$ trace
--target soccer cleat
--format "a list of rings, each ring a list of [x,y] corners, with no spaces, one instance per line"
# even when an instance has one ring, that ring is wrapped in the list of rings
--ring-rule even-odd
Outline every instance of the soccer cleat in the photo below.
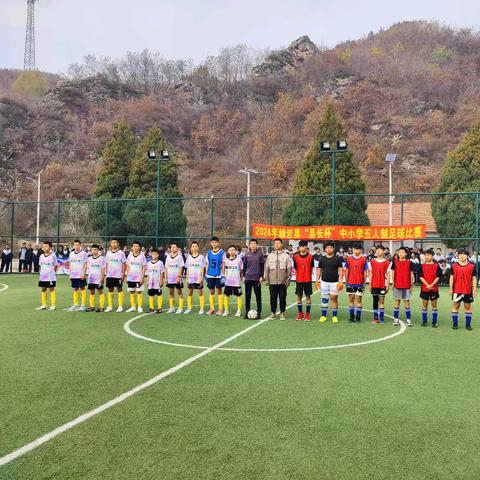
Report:
[[[122,313],[124,311],[123,307],[119,306],[116,311],[116,313]]]
[[[423,327],[427,327],[428,326],[428,322],[422,322],[421,326]]]
[[[42,305],[42,306],[35,308],[36,311],[47,310],[47,306],[46,305]]]
[[[222,316],[225,317],[229,316],[229,312],[230,311],[226,310],[224,311]]]
[[[154,313],[156,311],[152,308],[149,308],[148,312],[150,313]]]
[[[452,328],[456,330],[458,329],[458,325],[453,325]]]
[[[80,305],[82,306],[78,307],[78,311],[86,311],[86,306],[84,305]]]
[[[160,308],[156,310],[156,313],[159,314],[163,312],[163,310],[164,309]]]
[[[174,313],[177,314],[183,314],[183,310],[182,308],[178,308],[176,312]]]
[[[106,313],[112,312],[112,308],[109,306],[107,306],[105,310]]]
[[[296,320],[298,321],[302,321],[304,320],[304,316],[303,312],[299,312],[297,315]]]
[[[199,315],[204,315],[205,313],[203,309],[199,310]]]
[[[399,320],[394,320],[393,322],[393,326],[398,326],[400,325]]]
[[[379,320],[374,318],[371,323],[374,324],[379,324]]]
[[[322,315],[319,320],[319,323],[324,323],[327,319],[327,317]]]
[[[470,331],[474,329],[469,325],[466,325],[466,329]]]
[[[338,318],[337,316],[333,316],[332,319],[332,323],[338,323],[339,321],[338,322]]]
[[[308,312],[304,314],[306,315],[305,316],[304,321],[309,322],[310,320],[310,313]]]
[[[51,305],[48,309],[49,311],[53,311],[57,308],[56,307],[52,305],[52,307]]]
[[[223,314],[223,310],[219,309],[216,313],[217,316],[222,316]]]
[[[355,323],[355,319],[354,317],[350,317],[348,321],[348,323]]]
[[[256,320],[260,320],[261,318],[261,313],[257,313],[257,315],[255,319]]]
[[[186,314],[190,314],[192,312],[191,309],[188,308],[182,313]]]
[[[276,318],[276,313],[272,313],[270,316],[271,319],[276,319],[277,317]]]
[[[214,309],[210,309],[207,313],[207,315],[211,315],[215,314],[215,310]]]
[[[98,313],[100,313],[104,312],[105,309],[102,307],[98,307],[95,311]]]
[[[136,309],[136,307],[131,307],[125,311],[127,312],[125,313],[130,313],[138,311]]]
[[[72,312],[74,311],[78,311],[79,309],[78,305],[72,305],[72,306],[66,309],[66,311]]]
[[[432,328],[437,328],[438,325],[436,323],[432,323]]]
[[[376,322],[379,323],[380,325],[384,325],[385,323],[385,321],[383,320],[378,321],[380,322]]]
[[[172,307],[168,309],[167,312],[168,313],[170,314],[175,313],[175,308]]]
[[[412,321],[410,320],[412,319],[408,319],[407,318],[406,323],[408,327],[412,327],[413,325]]]
[[[95,308],[94,307],[90,307],[85,311],[88,312],[94,312],[95,310]]]
[[[138,313],[143,313],[143,308],[142,307],[138,307],[137,310]]]
[[[286,320],[286,314],[284,313],[280,313],[280,320]]]
[[[242,313],[241,315],[241,310],[237,310],[236,314],[235,312],[235,317],[241,317]]]
[[[355,321],[358,323],[362,322],[361,321],[361,317],[357,315]]]

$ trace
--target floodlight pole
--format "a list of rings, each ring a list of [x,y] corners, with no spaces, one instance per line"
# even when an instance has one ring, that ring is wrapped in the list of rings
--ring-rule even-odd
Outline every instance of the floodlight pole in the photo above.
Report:
[[[36,244],[39,244],[39,240],[40,220],[40,213],[41,191],[41,173],[44,171],[42,170],[41,169],[37,175],[37,179],[36,179],[32,177],[24,177],[28,180],[32,181],[37,187],[37,195],[36,216]]]
[[[345,153],[349,150],[345,149],[325,150],[322,152],[326,153],[330,153],[331,161],[331,168],[332,172],[331,177],[331,189],[332,193],[331,212],[331,219],[332,225],[336,225],[336,154],[341,153]]]
[[[169,160],[169,154],[166,149],[162,149],[160,154],[161,155],[157,156],[154,150],[150,150],[147,154],[149,160],[156,160],[157,164],[157,169],[156,202],[156,216],[155,239],[155,245],[158,249],[159,237],[159,222],[160,204],[161,182],[161,162],[164,161]]]
[[[392,170],[393,168],[393,164],[396,158],[396,154],[387,154],[385,159],[389,164],[389,226],[391,227],[393,223],[393,199],[394,201],[393,192],[393,174]],[[389,242],[389,247],[390,255],[394,254],[393,253],[393,242],[391,239]]]
[[[250,207],[251,185],[251,173],[258,174],[259,172],[255,170],[247,168],[239,170],[239,174],[240,173],[246,174],[247,178],[247,183],[246,206],[246,222],[245,233],[246,243],[248,243],[250,236]]]

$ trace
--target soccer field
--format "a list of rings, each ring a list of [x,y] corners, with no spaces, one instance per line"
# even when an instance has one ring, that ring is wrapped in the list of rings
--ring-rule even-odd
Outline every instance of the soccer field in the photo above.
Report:
[[[76,313],[63,311],[71,302],[71,292],[66,278],[60,277],[56,312],[34,311],[40,300],[36,276],[6,275],[0,276],[0,439],[0,464],[6,455],[104,404],[104,411],[62,429],[60,434],[0,467],[0,479],[177,479],[480,479],[480,459],[476,453],[480,445],[479,368],[477,363],[480,341],[474,309],[473,332],[465,331],[462,312],[459,331],[451,330],[450,305],[446,289],[441,290],[439,328],[421,328],[418,292],[413,297],[413,328],[393,328],[390,317],[384,326],[370,324],[371,313],[365,311],[362,324],[347,324],[348,309],[340,309],[340,324],[318,324],[320,295],[314,295],[313,322],[295,322],[295,307],[288,309],[288,320],[250,321],[233,317],[227,318],[192,315]],[[146,387],[126,398],[118,396],[140,385]],[[264,289],[264,313],[268,313],[268,292]],[[387,298],[387,314],[392,315],[391,293]],[[366,294],[365,309],[371,308],[371,295]],[[346,294],[341,294],[340,305],[347,306]],[[295,300],[290,287],[289,305]],[[150,386],[142,385],[157,376]]]

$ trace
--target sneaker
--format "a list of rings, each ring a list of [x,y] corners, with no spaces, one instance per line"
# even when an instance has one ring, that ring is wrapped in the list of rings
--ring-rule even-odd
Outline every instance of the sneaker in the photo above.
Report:
[[[286,320],[286,314],[284,313],[280,313],[280,320]]]
[[[374,324],[379,324],[380,323],[378,319],[373,319],[371,323]]]
[[[48,309],[49,311],[53,311],[57,308],[56,307],[52,305],[52,307],[51,305]]]
[[[412,321],[410,320],[412,319],[408,319],[407,318],[406,323],[408,327],[412,327],[413,325]]]
[[[78,311],[86,311],[86,306],[84,305],[80,305],[82,306],[78,307]]]
[[[381,321],[377,322],[378,323],[381,325],[384,325],[385,324],[385,320],[379,320]]]
[[[135,312],[137,311],[136,307],[131,307],[125,311],[127,312],[125,313],[130,313]]]
[[[191,309],[188,308],[182,313],[186,314],[190,314],[192,312]]]
[[[353,316],[349,318],[348,323],[355,323],[355,316],[354,318]]]
[[[47,306],[43,305],[34,309],[37,311],[46,310],[47,310]]]
[[[304,320],[304,316],[303,312],[298,312],[296,319],[298,321],[302,321]]]
[[[168,309],[167,312],[168,313],[170,314],[175,313],[175,308],[172,307]]]
[[[222,316],[223,314],[223,310],[221,309],[219,309],[216,313],[217,316]]]
[[[393,326],[398,326],[400,325],[399,320],[394,320],[393,322]]]
[[[205,313],[203,309],[199,310],[199,315],[204,315]]]
[[[454,329],[458,329],[458,325],[453,325],[452,328]]]
[[[148,312],[150,313],[154,313],[156,311],[152,308],[149,308]]]
[[[428,326],[428,322],[422,322],[421,326],[423,327],[427,327]]]
[[[90,307],[85,311],[88,312],[94,312],[95,310],[95,308],[94,307]]]
[[[138,313],[143,313],[143,307],[138,307],[137,310]]]
[[[159,314],[163,312],[163,310],[164,309],[160,308],[156,310],[156,313]]]
[[[310,320],[310,313],[308,312],[304,314],[306,315],[305,316],[304,321],[309,322]]]
[[[324,323],[327,319],[327,317],[322,315],[319,320],[319,323]]]
[[[241,315],[242,315],[240,310],[237,310],[236,314],[235,312],[235,317],[241,317]]]
[[[98,313],[104,312],[105,309],[101,307],[98,307],[95,311]]]
[[[470,331],[474,329],[469,325],[466,325],[466,329]]]
[[[174,313],[177,314],[183,314],[183,310],[182,308],[178,308],[176,312]]]
[[[333,316],[332,319],[332,323],[336,323],[335,324],[339,322],[338,319],[338,317],[337,316]]]
[[[72,305],[72,306],[66,309],[66,311],[72,312],[74,311],[78,311],[79,309],[78,305]]]
[[[116,311],[116,313],[122,313],[124,310],[122,306],[119,306]]]
[[[226,310],[224,311],[222,316],[225,317],[229,316],[229,312],[230,311]]]
[[[359,315],[357,315],[355,319],[355,322],[360,323],[361,321],[361,316]]]
[[[261,317],[261,313],[257,313],[257,315],[255,319],[255,320],[259,320],[263,317]]]
[[[210,309],[207,313],[207,315],[211,315],[215,314],[215,310],[214,309]]]
[[[276,319],[277,318],[276,313],[272,313],[270,316],[271,319]]]
[[[105,310],[106,313],[112,312],[112,307],[108,306],[107,306]]]
[[[436,328],[439,326],[435,323],[432,323],[432,328]]]

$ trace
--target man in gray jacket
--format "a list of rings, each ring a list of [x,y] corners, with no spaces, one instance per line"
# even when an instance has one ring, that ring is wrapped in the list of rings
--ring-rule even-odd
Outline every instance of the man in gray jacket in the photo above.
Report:
[[[274,249],[267,257],[265,264],[264,277],[270,291],[270,302],[272,318],[276,318],[277,300],[279,300],[280,306],[280,319],[285,320],[287,289],[291,280],[291,261],[290,256],[287,252],[283,251],[283,241],[278,238],[274,240]]]

